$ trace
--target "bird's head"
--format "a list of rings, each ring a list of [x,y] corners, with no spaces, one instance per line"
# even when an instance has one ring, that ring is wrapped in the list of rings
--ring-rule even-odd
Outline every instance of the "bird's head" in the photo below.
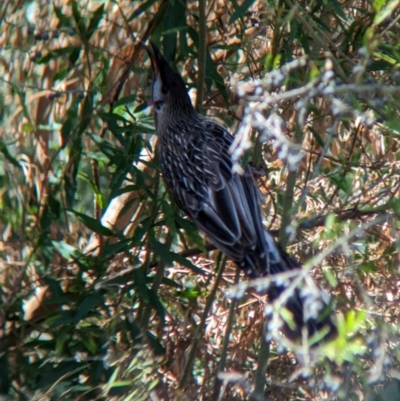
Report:
[[[153,70],[152,101],[154,109],[157,130],[161,126],[188,113],[194,112],[194,110],[184,82],[180,75],[173,70],[165,59],[156,45],[150,41],[151,47],[146,47],[151,60]]]

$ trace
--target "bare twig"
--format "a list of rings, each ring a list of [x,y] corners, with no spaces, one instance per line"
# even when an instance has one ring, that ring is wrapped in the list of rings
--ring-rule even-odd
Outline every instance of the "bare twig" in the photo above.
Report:
[[[227,352],[233,324],[234,322],[235,313],[237,304],[237,300],[232,300],[229,308],[229,312],[227,320],[225,332],[224,339],[219,362],[218,367],[217,373],[224,372],[227,356]],[[217,374],[215,380],[213,393],[212,400],[216,401],[222,399],[223,395],[220,390],[221,390],[221,386],[222,382]],[[234,283],[237,284],[239,280],[240,274],[240,270],[237,266],[236,272],[235,279]]]
[[[206,58],[207,45],[206,8],[206,0],[199,0],[199,37],[198,60],[198,64],[197,87],[197,94],[196,107],[199,112],[202,112],[203,107],[204,87],[205,80]]]
[[[218,265],[218,271],[217,275],[215,279],[214,285],[208,297],[201,319],[200,323],[196,331],[188,359],[186,363],[179,383],[179,387],[183,388],[189,375],[192,371],[192,367],[195,359],[199,342],[201,340],[207,317],[212,305],[222,277],[225,268],[226,262],[226,257],[220,253],[220,258]]]

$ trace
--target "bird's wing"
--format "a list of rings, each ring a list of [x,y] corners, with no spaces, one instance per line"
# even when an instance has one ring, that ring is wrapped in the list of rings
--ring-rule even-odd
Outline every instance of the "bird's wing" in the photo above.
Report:
[[[194,135],[188,146],[189,151],[187,155],[186,165],[181,180],[193,183],[200,181],[201,185],[184,186],[180,198],[183,208],[215,245],[222,250],[235,261],[240,263],[250,250],[262,249],[264,230],[262,223],[259,192],[251,173],[250,168],[246,168],[243,175],[232,173],[232,164],[229,149],[233,139],[230,133],[217,123],[207,120],[200,135]],[[193,202],[192,198],[196,197],[197,201]]]
[[[267,276],[302,267],[298,262],[283,251],[263,226],[262,221],[259,190],[253,179],[251,169],[247,167],[243,175],[233,173],[229,149],[233,139],[224,128],[213,122],[205,121],[206,127],[189,127],[193,135],[178,136],[176,135],[164,136],[172,142],[162,145],[164,150],[160,158],[164,177],[178,204],[217,247],[233,260],[252,278]],[[284,323],[282,329],[288,337],[294,340],[302,337],[302,328],[306,327],[310,337],[324,328],[329,328],[329,333],[325,338],[333,338],[336,334],[336,326],[330,314],[330,302],[323,297],[317,285],[308,279],[302,281],[302,290],[296,288],[284,305],[292,313],[294,326]],[[289,286],[275,282],[268,287],[269,300],[276,300]],[[321,316],[313,315],[315,308],[309,307],[315,300],[318,304]]]

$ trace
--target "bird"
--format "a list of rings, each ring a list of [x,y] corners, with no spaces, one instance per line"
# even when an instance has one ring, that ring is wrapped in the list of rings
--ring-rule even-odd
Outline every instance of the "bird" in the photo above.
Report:
[[[263,225],[262,199],[251,166],[247,165],[242,173],[234,171],[230,150],[234,138],[228,129],[212,119],[197,112],[192,103],[185,84],[180,74],[171,67],[155,43],[151,41],[146,48],[150,58],[153,72],[152,93],[152,101],[157,139],[157,151],[160,169],[167,188],[178,206],[208,238],[214,246],[224,253],[239,266],[250,279],[269,277],[282,273],[301,270],[302,266],[298,261],[283,250]],[[293,282],[293,277],[286,280],[272,280],[266,291],[270,302],[277,300],[285,293],[286,297],[282,306],[288,313],[289,318],[282,319],[280,330],[290,340],[297,341],[314,336],[318,338],[315,344],[326,343],[336,336],[337,330],[330,297],[309,275],[301,288],[294,286],[289,295],[285,292]]]

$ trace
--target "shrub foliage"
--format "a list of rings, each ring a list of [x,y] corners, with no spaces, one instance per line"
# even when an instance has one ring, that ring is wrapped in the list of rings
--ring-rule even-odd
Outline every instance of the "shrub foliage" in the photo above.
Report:
[[[294,399],[393,400],[399,398],[398,296],[400,192],[400,105],[400,16],[398,0],[362,2],[356,1],[259,0],[229,1],[47,1],[9,1],[0,5],[1,76],[0,81],[0,399],[15,400],[191,400]],[[152,38],[182,75],[199,110],[229,126],[238,139],[233,155],[238,164],[253,162],[264,199],[265,224],[335,298],[339,337],[314,355],[308,350],[300,361],[277,340],[266,347],[264,308],[268,301],[251,285],[234,286],[247,281],[230,261],[213,249],[172,202],[158,171],[155,130],[150,106],[151,68],[143,43]]]

